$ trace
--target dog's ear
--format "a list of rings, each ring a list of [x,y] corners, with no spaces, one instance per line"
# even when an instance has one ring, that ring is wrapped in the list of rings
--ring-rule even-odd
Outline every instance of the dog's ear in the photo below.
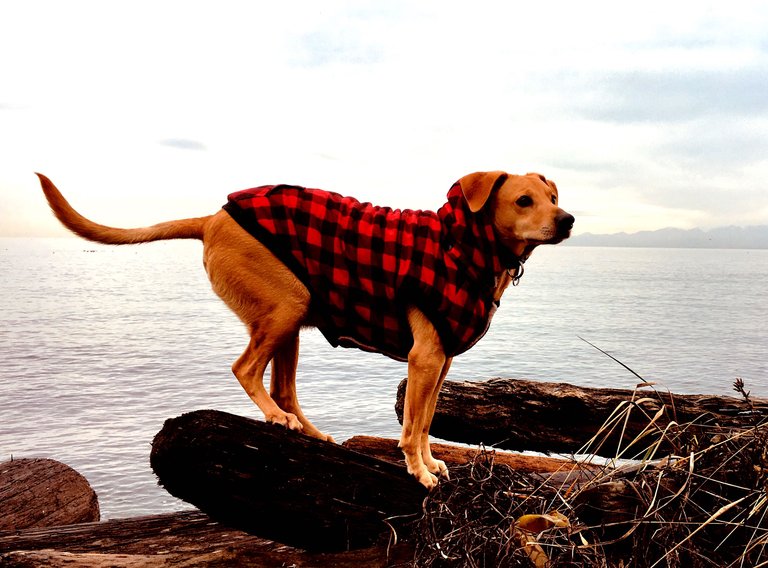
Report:
[[[525,175],[532,176],[536,176],[542,181],[546,183],[551,188],[556,192],[558,191],[555,182],[546,178],[544,175],[537,173],[529,173]]]
[[[546,178],[546,182],[557,194],[558,190],[557,187],[554,181],[547,179]]]
[[[491,172],[478,172],[466,175],[459,180],[464,196],[469,206],[470,211],[474,213],[482,209],[494,190],[502,185],[509,175],[502,171],[493,171]]]

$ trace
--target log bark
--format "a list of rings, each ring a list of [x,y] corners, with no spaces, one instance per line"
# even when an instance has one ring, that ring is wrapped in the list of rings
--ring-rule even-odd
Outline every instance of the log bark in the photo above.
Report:
[[[406,545],[398,545],[390,548],[374,547],[346,553],[328,554],[309,553],[263,539],[218,523],[199,511],[183,512],[60,527],[0,533],[0,565],[6,567],[120,567],[125,568],[137,566],[162,567],[208,566],[223,567],[247,565],[256,566],[337,566],[341,568],[365,566],[380,567],[393,565],[412,557],[412,549]]]
[[[66,465],[51,459],[32,459],[24,458],[0,463],[0,530],[17,530],[30,527],[47,527],[93,521],[99,520],[100,514],[97,496],[86,479],[75,470]]]
[[[639,435],[660,409],[664,411],[657,424],[662,429],[673,420],[680,424],[695,423],[703,426],[740,427],[752,425],[757,418],[768,414],[768,399],[751,399],[752,408],[742,398],[708,395],[683,395],[645,389],[636,391],[624,389],[588,388],[562,383],[540,382],[515,379],[494,379],[481,382],[445,381],[438,402],[430,433],[434,436],[451,441],[491,446],[511,450],[528,450],[557,453],[574,453],[580,451],[595,435],[620,404],[631,404],[632,410],[625,426],[623,421],[598,447],[593,444],[588,451],[613,458],[620,444],[624,446]],[[399,384],[396,406],[397,418],[402,422],[406,379]],[[668,444],[662,444],[661,450],[674,449]]]
[[[193,412],[167,421],[154,440],[151,455],[151,464],[162,485],[172,494],[194,505],[217,520],[259,536],[300,548],[315,551],[337,551],[362,548],[386,541],[407,517],[419,514],[426,490],[400,466],[361,454],[332,443],[324,442],[262,422],[210,410]]]

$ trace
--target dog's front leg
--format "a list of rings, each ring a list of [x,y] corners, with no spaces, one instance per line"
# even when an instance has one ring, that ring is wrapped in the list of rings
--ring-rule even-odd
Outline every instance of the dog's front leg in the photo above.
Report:
[[[443,383],[450,368],[452,358],[447,358],[440,374],[440,376],[431,396],[427,410],[425,423],[422,430],[421,438],[422,458],[428,470],[434,474],[448,478],[448,469],[444,461],[435,459],[432,454],[429,439],[429,433],[436,408],[438,397]]]
[[[424,459],[423,436],[428,433],[428,429],[431,422],[431,404],[434,395],[436,401],[436,389],[448,361],[435,328],[420,311],[410,308],[408,314],[408,319],[413,334],[414,344],[408,356],[408,378],[405,396],[402,436],[399,445],[404,454],[408,472],[430,490],[437,484],[437,477],[430,472]],[[438,463],[431,457],[431,453],[426,451],[431,466],[440,472],[448,474],[444,463],[441,469]]]

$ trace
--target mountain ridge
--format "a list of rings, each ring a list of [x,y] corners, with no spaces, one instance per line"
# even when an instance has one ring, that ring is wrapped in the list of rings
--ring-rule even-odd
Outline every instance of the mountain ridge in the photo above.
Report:
[[[633,233],[622,232],[610,234],[600,234],[586,233],[574,235],[566,243],[576,246],[637,247],[670,248],[713,248],[736,249],[768,249],[768,225],[755,225],[751,226],[728,226],[705,230],[699,228],[689,229],[665,228],[652,231],[641,231]]]

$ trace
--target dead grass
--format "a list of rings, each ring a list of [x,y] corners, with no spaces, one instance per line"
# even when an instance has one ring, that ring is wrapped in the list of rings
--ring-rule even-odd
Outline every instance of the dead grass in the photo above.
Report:
[[[471,463],[451,469],[452,480],[443,480],[424,502],[423,514],[413,529],[416,551],[414,567],[484,567],[513,566],[545,568],[565,567],[708,568],[768,566],[768,496],[765,489],[768,478],[768,424],[757,415],[740,379],[734,385],[744,400],[744,427],[723,428],[704,424],[703,420],[684,424],[670,423],[661,427],[661,412],[674,416],[674,408],[664,409],[654,416],[642,415],[648,426],[642,433],[606,454],[605,442],[613,431],[624,428],[633,413],[644,412],[637,403],[652,385],[644,382],[633,400],[619,406],[583,451],[589,453],[615,456],[601,472],[585,471],[579,483],[555,483],[540,476],[516,472],[501,464],[495,464],[492,451],[480,450]],[[663,442],[674,451],[658,455]]]

